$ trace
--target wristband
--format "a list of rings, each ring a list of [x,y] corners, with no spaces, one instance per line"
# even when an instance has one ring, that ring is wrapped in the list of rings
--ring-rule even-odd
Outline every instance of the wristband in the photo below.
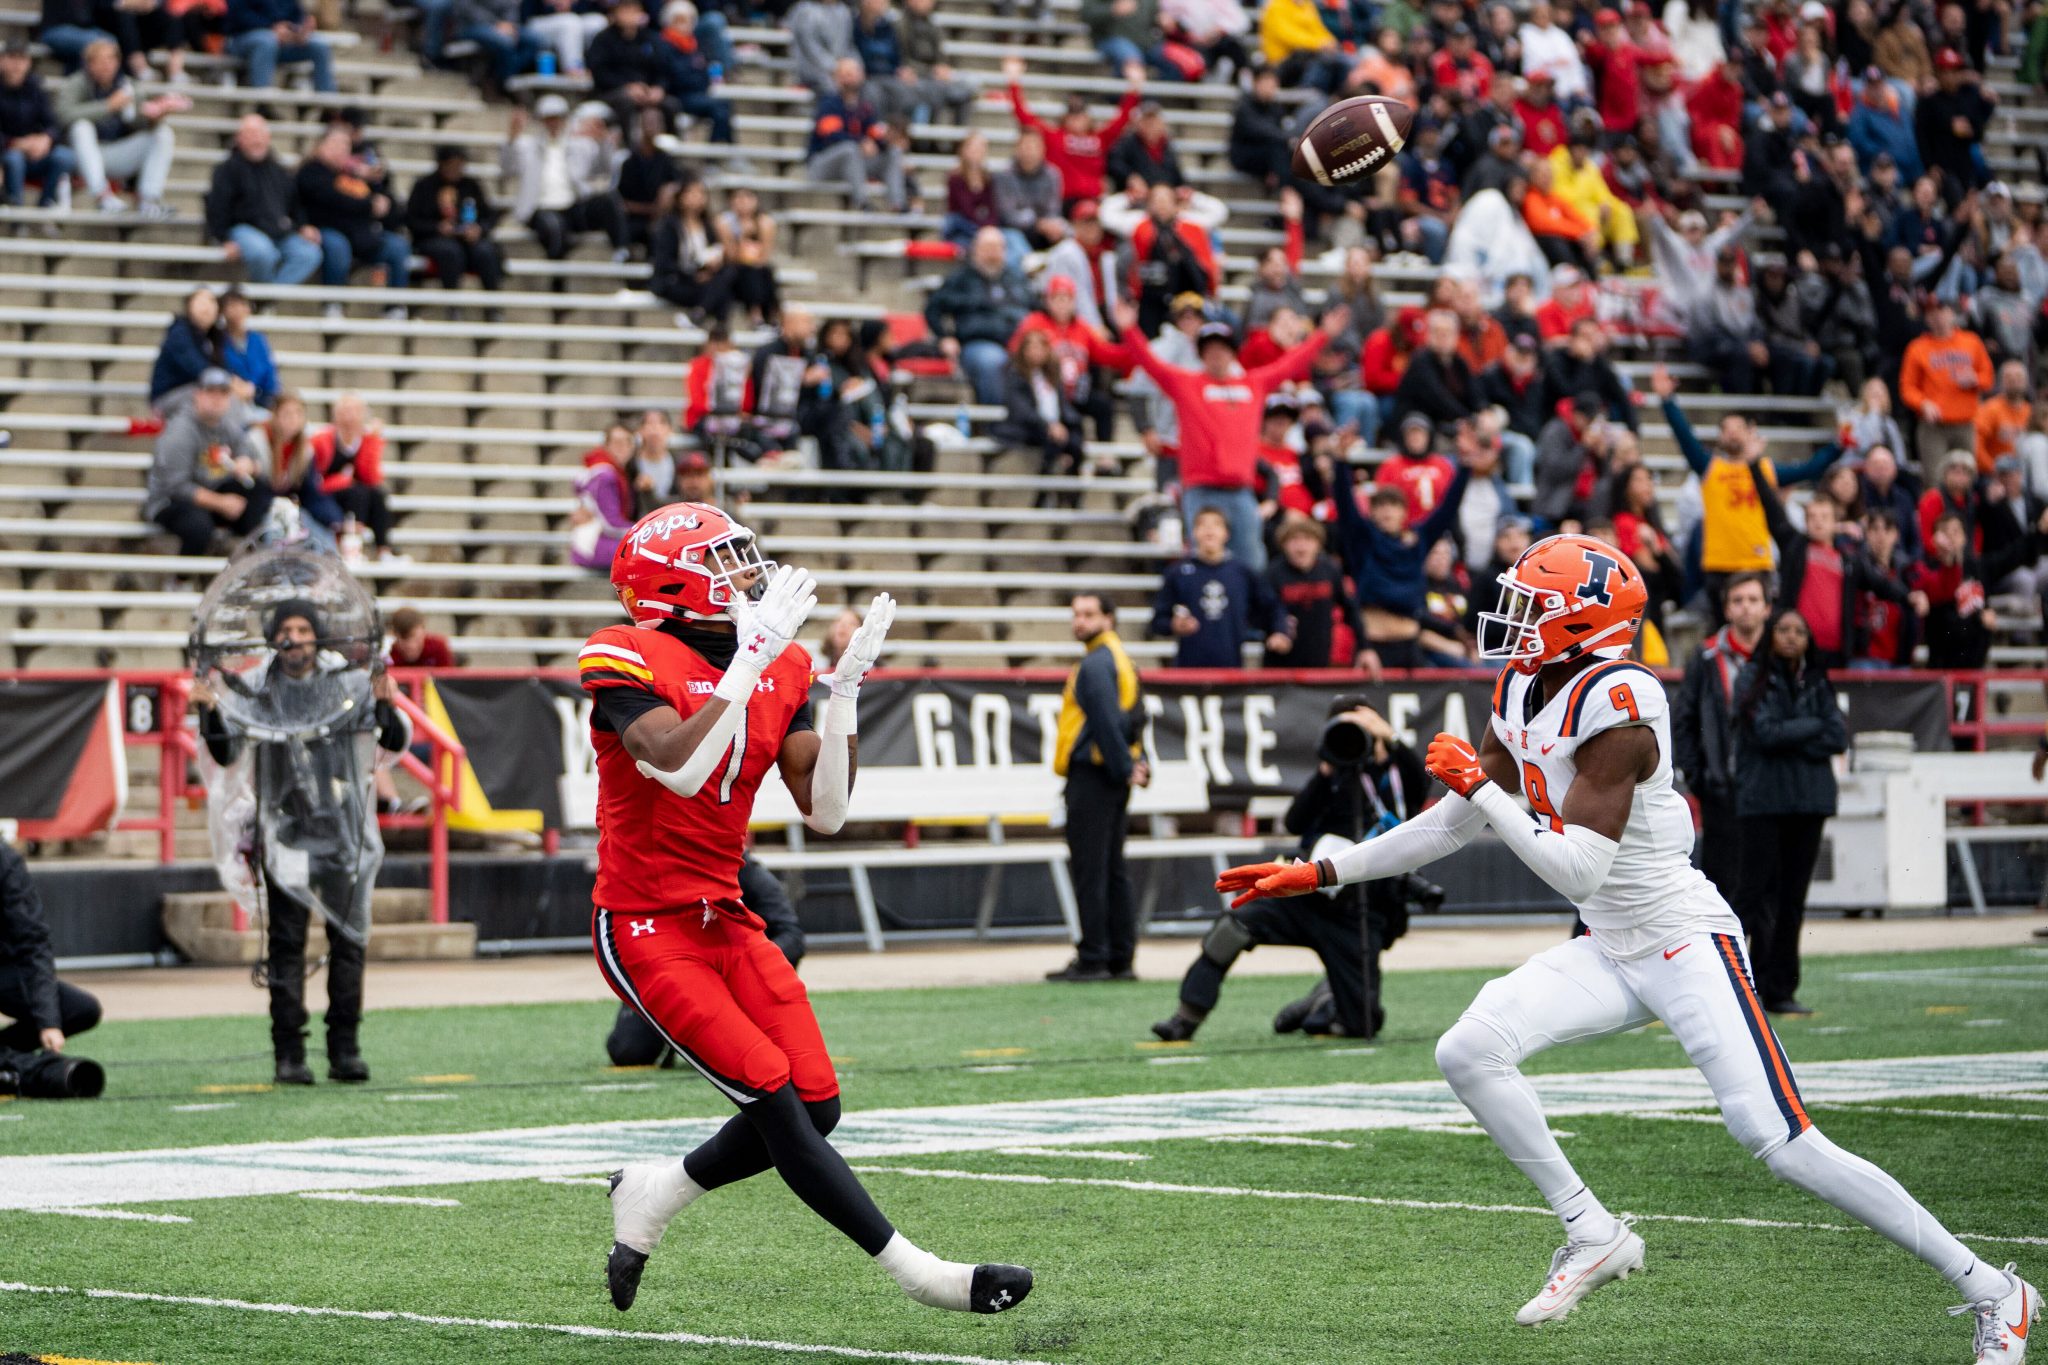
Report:
[[[750,660],[744,661],[736,658],[714,686],[712,695],[742,708],[747,705],[755,691],[764,668]]]
[[[1318,889],[1326,889],[1339,884],[1333,862],[1329,859],[1319,859],[1315,862]]]

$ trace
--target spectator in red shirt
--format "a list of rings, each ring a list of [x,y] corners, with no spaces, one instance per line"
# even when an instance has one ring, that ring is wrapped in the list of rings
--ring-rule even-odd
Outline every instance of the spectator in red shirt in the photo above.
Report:
[[[1407,504],[1407,526],[1417,526],[1435,510],[1456,474],[1455,468],[1447,457],[1433,452],[1435,431],[1428,418],[1418,413],[1409,416],[1401,423],[1397,451],[1381,464],[1374,477],[1376,487],[1393,489],[1401,493]]]
[[[1934,533],[1940,517],[1946,514],[1956,515],[1963,523],[1971,553],[1981,551],[1982,541],[1976,526],[1980,499],[1976,489],[1977,469],[1974,455],[1967,451],[1954,449],[1942,462],[1939,486],[1924,491],[1917,506],[1922,553],[1932,556],[1936,549]]]
[[[1568,142],[1568,129],[1563,109],[1555,103],[1553,77],[1546,71],[1538,71],[1525,78],[1523,96],[1514,103],[1515,116],[1525,150],[1537,158],[1547,157],[1552,150]]]
[[[1745,145],[1741,129],[1744,95],[1741,60],[1731,57],[1699,81],[1685,97],[1691,124],[1692,151],[1705,165],[1718,169],[1739,171],[1743,165]]]
[[[408,606],[395,611],[390,620],[391,641],[387,656],[391,666],[411,668],[453,668],[456,662],[447,638],[427,632],[424,616],[418,609]]]
[[[1595,288],[1576,266],[1564,265],[1553,270],[1551,280],[1552,296],[1535,311],[1540,340],[1549,345],[1561,344],[1568,339],[1575,323],[1581,319],[1597,317]]]
[[[1612,488],[1609,501],[1613,514],[1616,546],[1628,555],[1642,573],[1650,594],[1646,617],[1660,633],[1664,630],[1664,605],[1683,599],[1683,569],[1670,539],[1662,527],[1655,476],[1648,466],[1637,462],[1610,475]]]
[[[346,516],[370,529],[382,558],[392,558],[395,554],[390,542],[393,521],[380,473],[384,446],[380,423],[371,422],[366,403],[358,393],[344,393],[336,399],[331,411],[331,424],[311,437],[311,449],[323,492],[332,497]]]
[[[1063,392],[1082,414],[1094,418],[1100,442],[1114,439],[1114,393],[1111,375],[1128,372],[1131,363],[1124,350],[1078,317],[1078,290],[1072,278],[1055,276],[1046,283],[1044,308],[1027,316],[1009,342],[1013,353],[1027,333],[1045,331],[1060,370]]]
[[[1361,352],[1361,380],[1364,387],[1381,401],[1383,411],[1398,388],[1413,355],[1422,346],[1425,330],[1425,313],[1420,307],[1408,306],[1402,308],[1389,323],[1376,329],[1367,336]]]
[[[1595,38],[1582,46],[1583,55],[1599,92],[1599,110],[1605,130],[1612,135],[1632,132],[1638,124],[1641,98],[1640,66],[1644,55],[1629,35],[1619,11],[1604,7],[1595,14]]]
[[[1011,103],[1020,127],[1038,131],[1045,139],[1046,159],[1061,173],[1063,206],[1068,209],[1081,200],[1100,200],[1103,188],[1103,177],[1109,151],[1123,134],[1141,100],[1142,75],[1130,79],[1116,114],[1106,125],[1097,126],[1083,94],[1068,95],[1065,114],[1057,125],[1046,123],[1030,112],[1018,81],[1025,69],[1022,58],[1005,58],[1003,68]]]
[[[1313,516],[1314,500],[1303,479],[1299,455],[1287,444],[1287,437],[1300,415],[1300,400],[1285,392],[1272,394],[1266,399],[1260,429],[1256,486],[1261,518],[1270,530],[1290,514]]]
[[[1316,334],[1269,365],[1247,372],[1238,365],[1236,336],[1226,324],[1207,323],[1196,336],[1200,370],[1184,370],[1160,361],[1138,326],[1137,310],[1127,303],[1118,304],[1117,320],[1123,346],[1172,404],[1179,421],[1179,458],[1184,516],[1189,524],[1206,507],[1220,511],[1230,526],[1230,542],[1240,548],[1248,564],[1262,574],[1265,558],[1256,500],[1252,491],[1259,430],[1266,398],[1285,383],[1305,377],[1320,348],[1349,324],[1348,309],[1330,309]]]
[[[1903,548],[1900,524],[1888,511],[1872,510],[1865,513],[1861,522],[1865,557],[1874,572],[1908,598],[1905,606],[1892,591],[1865,590],[1856,606],[1855,637],[1859,645],[1848,666],[1853,670],[1885,669],[1910,666],[1914,645],[1918,637],[1917,617],[1925,615],[1930,607],[1924,593],[1906,593],[1904,575],[1913,565],[1913,557]]]
[[[1453,94],[1474,103],[1486,100],[1491,92],[1496,73],[1492,62],[1477,50],[1476,35],[1468,23],[1460,21],[1451,27],[1445,47],[1435,55],[1431,65],[1433,82],[1440,91]]]

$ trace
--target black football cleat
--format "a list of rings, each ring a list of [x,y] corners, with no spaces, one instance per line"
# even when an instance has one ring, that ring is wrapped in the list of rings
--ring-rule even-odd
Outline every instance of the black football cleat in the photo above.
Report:
[[[315,1077],[303,1058],[278,1058],[275,1065],[274,1077],[276,1085],[309,1086],[315,1084]]]
[[[1199,1024],[1184,1015],[1177,1013],[1151,1025],[1150,1030],[1161,1041],[1170,1043],[1185,1042],[1193,1039]]]
[[[1029,1295],[1033,1286],[1033,1272],[1025,1267],[1006,1264],[981,1264],[974,1268],[970,1293],[970,1304],[974,1312],[984,1314],[1002,1313],[1016,1307]]]
[[[610,1295],[616,1309],[622,1312],[628,1310],[635,1301],[648,1255],[616,1241],[608,1258],[606,1272]],[[609,1178],[608,1198],[617,1188],[624,1175],[624,1170],[612,1172]]]
[[[370,1071],[360,1054],[337,1054],[329,1056],[329,1080],[341,1083],[354,1084],[366,1083],[370,1078]]]

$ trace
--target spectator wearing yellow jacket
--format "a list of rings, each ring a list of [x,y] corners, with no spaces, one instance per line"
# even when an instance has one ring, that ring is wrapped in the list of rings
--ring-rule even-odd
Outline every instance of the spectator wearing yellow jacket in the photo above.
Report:
[[[1640,238],[1634,210],[1614,193],[1593,155],[1593,137],[1576,129],[1568,142],[1553,149],[1548,156],[1553,172],[1552,193],[1596,225],[1602,249],[1625,267],[1634,260]]]
[[[1314,85],[1328,93],[1334,91],[1345,70],[1338,41],[1323,20],[1314,0],[1268,0],[1259,20],[1259,36],[1266,63],[1278,71],[1283,86]]]

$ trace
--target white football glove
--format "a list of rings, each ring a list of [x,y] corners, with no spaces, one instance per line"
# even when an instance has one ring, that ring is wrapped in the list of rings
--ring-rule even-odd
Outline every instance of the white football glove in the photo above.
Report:
[[[883,593],[875,596],[833,671],[820,680],[829,683],[834,695],[850,699],[856,696],[866,675],[876,664],[895,614],[896,605],[890,594]]]
[[[731,607],[737,633],[736,652],[727,676],[740,672],[750,675],[737,700],[744,701],[762,672],[782,654],[807,621],[817,601],[814,576],[807,569],[785,564],[774,571],[759,601],[742,600]]]

